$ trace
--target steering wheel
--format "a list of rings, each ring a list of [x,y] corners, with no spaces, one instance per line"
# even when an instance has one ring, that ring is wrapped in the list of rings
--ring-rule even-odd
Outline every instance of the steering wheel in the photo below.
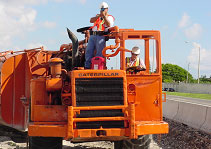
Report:
[[[86,26],[88,27],[84,27],[77,29],[77,32],[81,32],[83,35],[84,31],[89,30],[91,26]]]
[[[133,66],[128,68],[127,67],[126,71],[133,72],[137,73],[138,72],[147,70],[145,68],[141,68],[137,66]]]

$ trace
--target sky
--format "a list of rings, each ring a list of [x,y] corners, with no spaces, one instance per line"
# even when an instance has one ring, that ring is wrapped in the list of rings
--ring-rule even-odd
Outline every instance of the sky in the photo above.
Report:
[[[109,7],[109,13],[115,17],[115,23],[113,24],[121,28],[133,28],[137,30],[160,30],[161,34],[162,63],[169,63],[178,65],[187,70],[189,65],[189,72],[194,76],[192,77],[197,78],[198,63],[199,57],[199,48],[200,50],[200,75],[205,75],[211,77],[211,0],[177,0],[173,1],[169,0],[149,0],[145,1],[141,0],[107,0]],[[66,26],[75,33],[79,40],[83,40],[83,35],[76,32],[77,29],[83,27],[92,25],[89,21],[91,17],[95,16],[99,11],[99,6],[102,1],[94,0],[0,0],[0,51],[12,50],[15,51],[43,46],[47,50],[59,50],[60,46],[65,43],[71,43],[66,32]]]

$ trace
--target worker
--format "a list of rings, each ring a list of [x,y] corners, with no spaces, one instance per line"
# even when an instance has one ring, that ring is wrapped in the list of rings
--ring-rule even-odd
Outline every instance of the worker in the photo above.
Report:
[[[127,57],[126,60],[126,66],[127,70],[131,70],[135,71],[133,70],[137,71],[144,70],[146,69],[146,67],[142,59],[139,57],[140,53],[140,48],[136,46],[134,48],[133,46],[131,53],[131,57]]]
[[[106,2],[102,2],[100,5],[100,14],[98,14],[90,19],[90,23],[94,23],[94,24],[90,29],[90,36],[86,50],[85,57],[85,69],[90,69],[91,65],[91,60],[94,56],[94,52],[96,49],[96,56],[98,56],[103,57],[102,52],[102,51],[105,46],[105,35],[104,37],[105,32],[107,32],[109,27],[112,27],[114,23],[114,17],[108,14],[108,5]]]

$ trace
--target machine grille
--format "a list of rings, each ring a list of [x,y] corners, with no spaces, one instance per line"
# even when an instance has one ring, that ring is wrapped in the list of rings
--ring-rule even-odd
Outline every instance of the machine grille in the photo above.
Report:
[[[118,105],[122,105],[124,104],[123,89],[123,78],[78,78],[80,79],[76,79],[75,85],[76,87],[76,106],[107,106]]]
[[[124,105],[123,86],[123,78],[79,78],[75,80],[76,94],[76,106],[107,106]],[[76,123],[76,128],[79,129],[96,129],[101,127],[106,128],[124,128],[124,121],[97,121],[93,122],[80,122]],[[79,118],[100,117],[123,117],[124,115],[121,110],[116,110],[112,109],[114,110],[91,110],[81,111],[80,113],[75,116]]]

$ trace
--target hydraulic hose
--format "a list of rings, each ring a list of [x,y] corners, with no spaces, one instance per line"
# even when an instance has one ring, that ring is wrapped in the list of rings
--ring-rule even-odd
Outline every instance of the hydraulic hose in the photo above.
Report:
[[[111,45],[104,48],[102,51],[103,56],[109,58],[107,57],[112,57],[117,55],[119,51],[117,50],[115,53],[111,54],[106,54],[107,49],[108,50],[112,50],[113,53],[115,48],[116,50],[117,46],[118,48],[120,43],[120,38],[118,34],[115,36],[115,45]],[[109,31],[113,31],[117,33],[119,32],[119,28],[117,26],[113,26],[115,27],[109,28]]]

